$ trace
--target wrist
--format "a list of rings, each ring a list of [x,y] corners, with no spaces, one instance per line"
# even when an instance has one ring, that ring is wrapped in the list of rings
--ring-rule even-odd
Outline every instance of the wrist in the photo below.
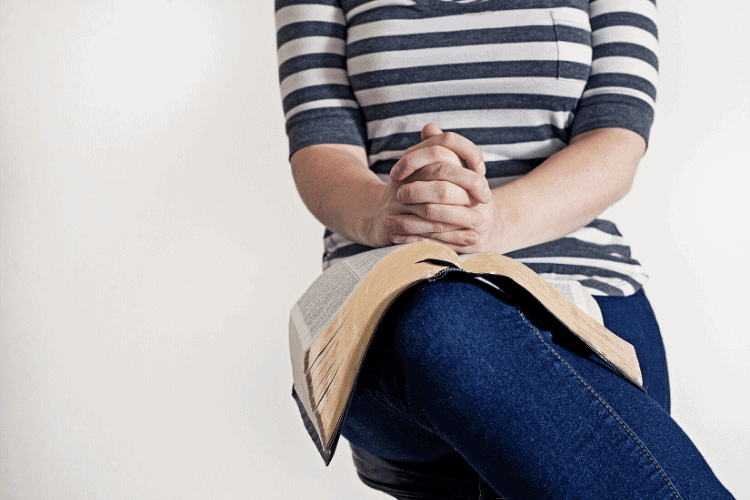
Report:
[[[517,233],[520,226],[518,216],[518,207],[506,193],[505,186],[501,186],[492,190],[492,198],[493,222],[492,235],[490,247],[494,253],[505,254],[523,247],[520,242],[521,236]]]
[[[361,214],[355,226],[355,240],[372,247],[379,247],[388,245],[390,242],[383,226],[383,215],[380,209],[381,202],[387,185],[378,179],[373,179],[362,192],[367,194],[361,199],[356,200],[357,207]]]

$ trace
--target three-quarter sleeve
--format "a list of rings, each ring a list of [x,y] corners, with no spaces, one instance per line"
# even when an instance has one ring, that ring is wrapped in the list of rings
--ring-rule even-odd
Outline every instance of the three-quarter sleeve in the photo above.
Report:
[[[571,137],[589,130],[605,127],[617,127],[631,130],[641,135],[648,142],[650,129],[653,122],[658,69],[657,46],[656,6],[653,0],[594,0],[589,3],[593,50],[591,73],[577,110],[571,131]]]
[[[291,155],[301,148],[314,144],[333,143],[351,144],[366,147],[366,135],[363,118],[348,80],[345,55],[346,21],[338,0],[276,0],[275,5],[276,12],[277,48],[281,94]]]

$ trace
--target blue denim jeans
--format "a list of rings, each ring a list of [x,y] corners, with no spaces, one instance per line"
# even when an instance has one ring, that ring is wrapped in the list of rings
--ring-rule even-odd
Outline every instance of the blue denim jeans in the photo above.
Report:
[[[630,297],[597,297],[607,327],[635,346],[642,369],[646,394],[610,369],[588,347],[546,315],[543,310],[516,305],[509,296],[457,272],[440,281],[420,283],[403,294],[392,304],[379,326],[361,372],[342,433],[354,445],[378,457],[405,462],[427,462],[457,452],[500,497],[510,499],[720,499],[734,498],[719,482],[697,449],[669,414],[669,386],[665,354],[659,329],[648,301],[642,291]]]

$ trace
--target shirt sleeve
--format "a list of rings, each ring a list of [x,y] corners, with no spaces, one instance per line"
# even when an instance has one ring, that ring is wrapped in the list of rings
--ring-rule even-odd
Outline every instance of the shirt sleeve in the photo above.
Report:
[[[650,129],[653,122],[658,70],[657,48],[658,44],[655,3],[651,0],[592,0],[590,4],[590,14],[593,51],[591,73],[577,110],[571,129],[571,137],[589,130],[606,127],[617,127],[631,130],[641,135],[648,142]]]
[[[346,20],[338,0],[276,0],[275,5],[276,12],[277,48],[281,94],[291,155],[301,148],[311,145],[329,143],[351,144],[366,147],[366,132],[362,115],[349,83],[346,68]]]

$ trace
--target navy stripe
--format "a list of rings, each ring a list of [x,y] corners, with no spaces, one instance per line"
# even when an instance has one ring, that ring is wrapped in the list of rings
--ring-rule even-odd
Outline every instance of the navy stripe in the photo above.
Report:
[[[501,109],[542,109],[552,111],[572,111],[577,104],[577,100],[560,96],[525,94],[509,94],[497,94],[446,96],[395,102],[364,107],[362,109],[368,121],[380,120],[400,116],[423,113],[433,113],[443,111]]]
[[[487,178],[494,178],[523,175],[528,173],[546,160],[546,157],[523,159],[513,159],[497,161],[489,161],[485,162]],[[381,160],[376,162],[370,167],[372,171],[378,174],[389,174],[393,166],[397,160]]]
[[[287,77],[298,72],[318,68],[341,68],[346,66],[346,56],[329,53],[317,53],[291,58],[279,66],[279,80],[282,81]]]
[[[592,279],[584,279],[579,282],[585,287],[601,291],[603,293],[608,296],[623,296],[625,295],[623,291],[613,286],[603,282]]]
[[[615,224],[610,221],[605,220],[601,219],[595,219],[595,220],[586,225],[585,227],[596,229],[598,230],[614,236],[622,236]]]
[[[530,26],[463,31],[441,32],[407,35],[400,35],[368,38],[349,45],[347,53],[350,58],[366,54],[389,51],[408,51],[414,49],[455,47],[462,46],[529,42],[556,41],[554,27],[550,26]]]
[[[287,121],[286,128],[290,144],[290,156],[300,149],[309,145],[333,143],[355,145],[367,148],[366,132],[360,110],[352,108],[324,108],[304,111],[294,115]],[[312,119],[316,125],[315,135],[310,133],[309,123]]]
[[[657,56],[649,49],[639,45],[627,43],[609,43],[597,46],[593,51],[593,60],[603,57],[619,56],[626,57],[631,57],[639,59],[648,63],[658,70],[658,63]]]
[[[631,258],[629,247],[621,245],[601,245],[566,237],[560,239],[519,250],[509,253],[508,256],[516,259],[546,257],[552,255],[563,257],[580,258],[594,258],[612,262],[635,265],[639,264],[637,261]]]
[[[498,161],[489,161],[485,163],[486,167],[486,177],[491,178],[524,175],[531,171],[545,161],[547,157],[538,157],[540,158],[522,159],[513,159]]]
[[[565,264],[539,263],[523,263],[528,267],[538,274],[575,275],[582,275],[594,278],[598,277],[616,279],[624,281],[628,283],[637,290],[641,288],[641,284],[629,275],[602,268],[571,265]]]
[[[600,73],[590,77],[587,85],[587,89],[592,89],[602,87],[623,87],[630,88],[641,91],[648,95],[653,99],[656,99],[656,87],[649,81],[644,78],[630,74],[618,73]]]
[[[639,14],[628,12],[612,12],[591,18],[591,26],[592,32],[602,28],[613,26],[633,26],[647,31],[656,37],[658,34],[657,26],[651,19]]]
[[[277,48],[279,48],[288,42],[299,38],[317,36],[325,36],[337,39],[346,40],[346,26],[340,24],[316,21],[306,21],[308,22],[293,23],[283,27],[277,33]]]
[[[558,41],[572,42],[590,46],[591,44],[591,33],[587,30],[566,25],[556,24],[554,28]]]
[[[404,84],[457,80],[505,77],[557,77],[558,67],[558,61],[500,61],[492,62],[457,64],[450,64],[408,68],[408,70],[400,69],[374,71],[350,76],[350,83],[357,90]]]
[[[326,99],[348,99],[353,100],[355,99],[350,87],[346,85],[332,85],[320,85],[308,87],[304,87],[300,89],[290,93],[287,97],[283,99],[283,105],[285,113],[297,106],[306,103]]]
[[[560,4],[559,0],[505,0],[501,2],[495,1],[476,2],[464,4],[431,0],[414,0],[426,9],[433,9],[437,11],[465,13],[469,12],[513,10],[552,8],[559,8]],[[569,6],[578,8],[585,9],[589,2],[570,2]]]
[[[651,106],[638,98],[622,94],[601,94],[587,97],[581,104],[572,125],[571,137],[590,130],[609,127],[624,128],[636,132],[648,142],[650,127],[654,117],[654,111]]]
[[[341,247],[337,249],[332,252],[324,252],[324,260],[328,261],[340,258],[347,257],[371,250],[374,248],[361,244],[357,243],[353,243]]]
[[[589,78],[591,70],[590,65],[586,64],[578,63],[567,61],[559,61],[558,70],[558,76],[562,78],[575,79],[585,81]]]

